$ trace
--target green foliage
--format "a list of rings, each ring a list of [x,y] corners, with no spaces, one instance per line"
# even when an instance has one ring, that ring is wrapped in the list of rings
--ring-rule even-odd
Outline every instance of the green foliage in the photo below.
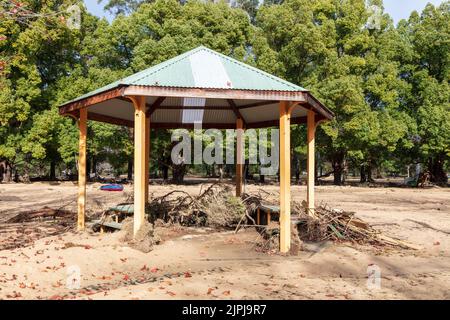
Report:
[[[125,0],[104,0],[105,8],[117,16],[111,24],[83,11],[81,29],[67,28],[65,9],[79,0],[25,0],[22,4],[34,14],[28,16],[12,15],[0,20],[0,159],[20,167],[26,164],[57,162],[73,168],[77,160],[78,134],[75,120],[58,116],[57,107],[65,102],[113,81],[159,63],[200,45],[204,45],[307,88],[336,113],[336,119],[320,126],[317,137],[320,159],[331,162],[335,172],[335,183],[341,183],[346,163],[356,167],[395,170],[412,163],[427,163],[436,181],[448,165],[450,154],[450,92],[448,83],[450,71],[450,1],[436,7],[429,4],[421,14],[415,13],[395,27],[389,15],[382,13],[375,28],[367,23],[371,14],[368,5],[382,6],[382,0],[363,1],[307,0],[266,1],[238,0],[236,9],[223,2],[162,0],[153,1]],[[123,168],[133,154],[132,133],[130,129],[90,121],[88,133],[88,155],[100,161],[107,160],[117,168]],[[160,155],[152,159],[152,172],[159,171],[171,155],[170,131],[153,131],[151,152]],[[304,159],[306,134],[303,125],[293,128],[293,150],[300,159]],[[0,0],[0,10],[10,10],[10,1]]]

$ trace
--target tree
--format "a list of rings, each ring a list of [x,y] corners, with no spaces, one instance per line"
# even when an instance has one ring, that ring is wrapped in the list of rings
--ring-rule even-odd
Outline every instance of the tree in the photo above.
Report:
[[[35,156],[45,158],[45,148],[54,150],[51,139],[40,139],[46,147],[32,146],[27,139],[28,134],[39,136],[41,132],[33,123],[46,125],[46,121],[40,121],[39,114],[49,109],[49,102],[53,93],[53,84],[62,76],[68,73],[71,64],[76,63],[77,58],[74,52],[79,31],[70,29],[66,23],[66,9],[74,2],[67,0],[49,0],[45,1],[2,1],[0,8],[0,40],[1,61],[0,96],[0,160],[4,162],[10,175],[5,176],[5,180],[9,181],[16,165],[21,165],[27,168],[31,158]]]
[[[135,11],[139,6],[141,4],[144,2],[150,2],[152,1],[138,0],[107,0],[104,9],[112,13],[116,16],[123,14],[124,15],[129,14]],[[98,4],[104,2],[104,0],[97,0]]]
[[[336,118],[329,123],[322,125],[318,133],[318,148],[332,165],[334,173],[334,184],[342,184],[349,161],[360,166],[370,173],[372,167],[380,164],[383,155],[388,156],[408,133],[410,119],[406,114],[400,112],[399,91],[406,84],[398,77],[399,73],[398,64],[390,60],[396,51],[396,42],[397,35],[389,16],[382,14],[382,1],[372,1],[368,5],[379,5],[376,27],[367,23],[373,13],[363,0],[338,1],[326,0],[307,1],[303,0],[289,0],[280,5],[263,6],[259,11],[257,18],[258,25],[266,36],[268,43],[274,52],[273,56],[284,65],[279,69],[282,77],[308,88],[329,107],[336,113]]]
[[[450,64],[450,2],[446,1],[438,7],[428,4],[420,16],[416,11],[412,14],[408,21],[403,20],[399,24],[398,28],[405,42],[411,46],[412,53],[398,57],[398,61],[402,66],[402,78],[409,83],[409,90],[406,90],[401,98],[409,115],[416,121],[417,131],[410,137],[414,147],[411,154],[414,162],[423,163],[428,167],[433,182],[447,184],[447,176],[445,172],[445,163],[449,161],[450,151],[450,103],[449,86]]]

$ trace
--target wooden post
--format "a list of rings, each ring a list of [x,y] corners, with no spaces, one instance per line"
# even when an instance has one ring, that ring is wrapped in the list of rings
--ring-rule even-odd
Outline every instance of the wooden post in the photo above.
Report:
[[[243,141],[243,120],[240,118],[238,118],[236,123],[237,133],[237,137],[236,160],[236,197],[241,197],[242,193],[243,171],[243,150],[244,146]]]
[[[291,176],[290,171],[290,123],[289,104],[286,102],[280,102],[279,110],[280,108],[280,252],[285,253],[289,252],[291,243],[290,239],[291,235],[291,223],[290,178]]]
[[[80,115],[78,123],[79,129],[79,148],[78,171],[78,213],[77,228],[80,232],[85,229],[85,217],[86,195],[86,163],[87,141],[87,110],[87,108],[80,109]]]
[[[315,183],[315,132],[316,128],[315,117],[315,113],[309,109],[307,119],[307,167],[307,194],[308,214],[314,215],[315,207],[314,187]]]
[[[133,97],[133,103],[135,108],[134,125],[134,230],[134,234],[135,236],[143,224],[145,217],[145,209],[146,197],[145,193],[148,182],[144,181],[146,177],[145,172],[147,159],[146,156],[146,112],[145,97]]]
[[[150,144],[151,140],[150,123],[150,116],[146,116],[145,131],[145,140],[146,138],[145,145],[145,201],[147,205],[149,202],[149,178],[150,158]]]

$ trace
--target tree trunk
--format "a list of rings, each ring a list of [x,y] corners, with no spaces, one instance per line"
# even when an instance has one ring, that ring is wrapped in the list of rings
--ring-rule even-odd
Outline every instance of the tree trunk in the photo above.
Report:
[[[428,168],[429,171],[431,176],[430,181],[437,184],[442,185],[447,185],[448,181],[448,179],[447,175],[444,170],[444,157],[442,154],[429,159]]]
[[[346,184],[345,183],[347,179],[348,173],[348,166],[347,161],[345,158],[342,163],[342,184]]]
[[[296,154],[294,154],[294,162],[295,180],[295,184],[300,184],[301,166],[301,162],[300,157]]]
[[[87,158],[86,165],[87,180],[88,182],[91,181],[91,157],[88,156]]]
[[[380,167],[377,167],[376,172],[376,178],[379,179],[383,179],[383,175],[382,175]]]
[[[365,167],[366,166],[362,165],[360,167],[360,183],[365,183],[367,182],[367,178],[366,174]]]
[[[182,184],[184,182],[184,178],[186,173],[186,166],[185,164],[181,164],[179,165],[173,165],[172,176],[173,174],[173,179],[174,183],[178,184]]]
[[[0,163],[0,183],[3,181],[4,167],[3,163]]]
[[[12,168],[11,164],[7,161],[5,161],[3,165],[4,166],[3,175],[3,182],[8,183],[10,183],[11,182],[13,177],[12,176]]]
[[[169,167],[167,165],[163,164],[162,167],[163,180],[166,181],[169,179]]]
[[[56,179],[56,162],[52,160],[50,163],[50,167],[49,178],[50,181],[55,181]]]
[[[373,178],[372,177],[372,167],[371,165],[367,165],[366,169],[367,177],[368,182],[372,183],[375,182]]]
[[[130,182],[133,178],[133,159],[130,158],[128,161],[127,178]]]
[[[342,185],[342,178],[344,170],[344,164],[343,166],[344,160],[344,155],[341,153],[338,154],[337,153],[332,162],[332,166],[334,171],[334,185]]]

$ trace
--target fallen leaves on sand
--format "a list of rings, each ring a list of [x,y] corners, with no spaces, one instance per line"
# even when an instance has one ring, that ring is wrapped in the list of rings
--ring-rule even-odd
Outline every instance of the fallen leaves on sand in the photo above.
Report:
[[[209,295],[213,293],[212,292],[215,290],[212,288],[208,288],[207,294]]]
[[[231,292],[230,290],[226,290],[228,291],[224,291],[222,294],[226,296],[230,296]]]
[[[22,294],[19,292],[13,291],[13,293],[11,294],[7,294],[6,297],[10,299],[22,298]]]
[[[184,275],[185,278],[191,278],[192,276],[193,275],[189,272],[185,272]]]

